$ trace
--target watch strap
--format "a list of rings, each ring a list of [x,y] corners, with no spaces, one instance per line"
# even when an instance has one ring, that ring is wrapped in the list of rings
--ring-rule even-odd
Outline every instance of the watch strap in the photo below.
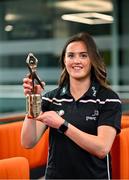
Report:
[[[63,124],[58,128],[58,131],[63,134],[67,131],[68,127],[68,122],[65,120]]]

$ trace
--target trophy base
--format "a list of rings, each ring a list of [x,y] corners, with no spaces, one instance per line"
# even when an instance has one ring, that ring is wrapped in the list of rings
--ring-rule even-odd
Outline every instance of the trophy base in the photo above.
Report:
[[[39,94],[30,94],[32,95],[27,95],[26,98],[26,107],[27,117],[30,118],[36,118],[38,115],[39,117],[39,115],[41,111],[41,95]]]

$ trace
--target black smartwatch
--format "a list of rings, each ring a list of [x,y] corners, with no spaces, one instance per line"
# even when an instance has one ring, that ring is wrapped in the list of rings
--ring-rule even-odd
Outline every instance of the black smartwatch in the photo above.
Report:
[[[63,124],[58,128],[58,131],[63,134],[65,133],[68,128],[68,122],[65,120]]]

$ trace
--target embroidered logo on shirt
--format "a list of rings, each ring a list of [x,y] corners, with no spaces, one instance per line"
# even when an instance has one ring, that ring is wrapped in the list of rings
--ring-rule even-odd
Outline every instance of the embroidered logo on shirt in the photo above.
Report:
[[[66,89],[67,88],[63,87],[62,92],[64,95],[66,93]]]
[[[64,110],[61,110],[57,111],[57,112],[59,116],[63,116],[64,114]]]
[[[92,120],[96,121],[97,118],[99,114],[99,111],[98,110],[94,110],[93,114],[90,116],[86,116],[86,121]]]
[[[92,88],[93,92],[93,96],[96,96],[97,91],[96,90],[94,86]]]
[[[99,115],[99,111],[98,110],[94,110],[94,114],[93,112],[92,116],[98,116]]]

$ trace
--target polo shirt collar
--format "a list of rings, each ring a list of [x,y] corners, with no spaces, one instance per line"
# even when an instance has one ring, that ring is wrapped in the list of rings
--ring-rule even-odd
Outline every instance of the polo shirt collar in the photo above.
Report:
[[[69,88],[69,84],[67,84],[61,88],[60,95],[62,96],[66,95],[71,96],[71,94]]]
[[[83,98],[85,96],[89,96],[93,98],[96,98],[98,90],[99,90],[100,86],[100,85],[97,80],[93,80],[93,81],[89,89],[84,95]],[[67,95],[71,97],[71,94],[69,88],[69,84],[67,84],[61,88],[60,95],[63,96]]]
[[[100,86],[100,85],[97,80],[93,80],[93,82],[92,82],[90,87],[88,91],[83,95],[88,96],[89,96],[93,98],[96,98],[98,90],[99,90]]]

